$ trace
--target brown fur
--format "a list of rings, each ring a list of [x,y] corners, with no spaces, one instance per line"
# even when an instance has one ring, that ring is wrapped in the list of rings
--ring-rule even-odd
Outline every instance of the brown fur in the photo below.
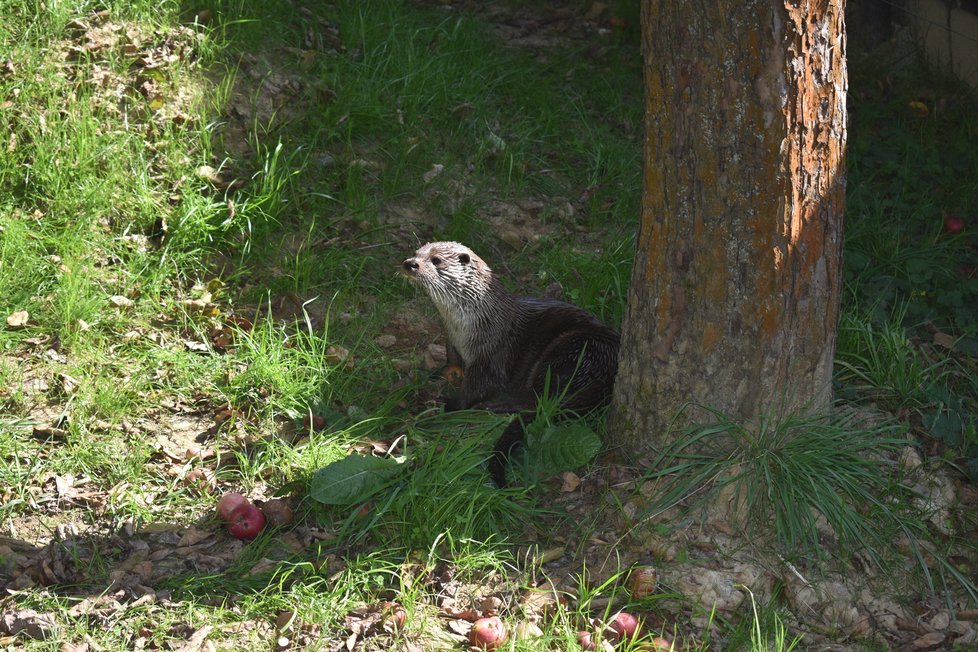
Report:
[[[619,335],[585,310],[564,301],[513,295],[500,281],[485,262],[467,247],[455,242],[435,242],[424,245],[402,264],[402,273],[426,290],[439,311],[448,333],[448,362],[464,365],[465,373],[460,390],[446,401],[446,410],[474,408],[532,416],[539,396],[543,394],[548,371],[550,376],[550,393],[556,396],[566,391],[560,407],[582,414],[608,403],[617,369]],[[505,485],[505,465],[510,449],[525,436],[521,419],[516,419],[502,434],[488,468],[499,487]]]

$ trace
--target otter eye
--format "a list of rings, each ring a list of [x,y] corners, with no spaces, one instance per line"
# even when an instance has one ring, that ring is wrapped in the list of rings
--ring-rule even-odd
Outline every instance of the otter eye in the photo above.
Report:
[[[441,265],[442,261],[442,259],[436,256],[435,256],[431,258],[431,262],[436,266],[437,266]]]
[[[468,254],[462,253],[458,255],[458,258],[459,262],[464,265],[469,263],[470,262],[470,258]]]

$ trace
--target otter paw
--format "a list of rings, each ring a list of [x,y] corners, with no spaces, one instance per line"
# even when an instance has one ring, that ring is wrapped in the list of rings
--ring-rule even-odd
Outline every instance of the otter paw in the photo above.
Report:
[[[456,395],[451,396],[445,398],[444,410],[447,412],[456,411],[465,409],[466,406],[462,398]]]

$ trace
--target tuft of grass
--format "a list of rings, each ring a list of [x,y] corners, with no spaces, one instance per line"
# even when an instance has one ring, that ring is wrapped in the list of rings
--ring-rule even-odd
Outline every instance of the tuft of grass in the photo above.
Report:
[[[904,310],[899,310],[883,323],[879,324],[848,310],[841,314],[839,329],[836,362],[836,377],[838,381],[866,399],[877,402],[881,408],[894,412],[904,408],[915,409],[927,404],[933,388],[941,384],[946,386],[951,360],[945,357],[932,356],[929,360],[920,349],[911,343],[904,322]]]
[[[974,374],[967,359],[960,359],[953,351],[943,350],[922,340],[923,335],[913,336],[917,330],[905,327],[904,306],[881,322],[872,312],[868,313],[852,308],[843,311],[840,320],[835,370],[838,397],[855,402],[869,402],[892,413],[901,415],[916,426],[917,431],[942,443],[953,455],[962,457],[961,470],[972,479],[978,478],[978,440],[975,436],[978,404]],[[958,346],[957,342],[945,341],[944,345]]]
[[[899,451],[909,445],[903,424],[891,421],[869,426],[859,422],[856,415],[790,415],[780,418],[765,416],[751,426],[704,407],[716,419],[710,426],[690,425],[670,448],[664,449],[651,467],[659,470],[648,476],[659,481],[660,491],[649,512],[665,509],[690,499],[694,505],[719,505],[727,510],[731,519],[758,540],[770,540],[784,558],[820,563],[834,557],[843,563],[858,553],[897,580],[893,540],[904,539],[930,591],[943,590],[949,577],[973,597],[978,594],[974,583],[932,550],[925,514],[914,505],[912,488],[902,484],[894,461]],[[830,550],[821,539],[828,534],[834,541]]]

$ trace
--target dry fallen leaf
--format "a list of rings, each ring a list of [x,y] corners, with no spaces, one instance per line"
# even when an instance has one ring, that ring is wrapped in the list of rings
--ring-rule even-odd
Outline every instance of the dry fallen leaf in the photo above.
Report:
[[[581,478],[576,474],[570,471],[567,471],[561,474],[562,481],[561,490],[562,492],[566,493],[575,492],[581,483]]]
[[[444,169],[444,165],[440,164],[434,164],[429,170],[422,175],[423,180],[426,185],[435,179],[434,178],[441,174]]]
[[[196,652],[201,649],[207,637],[213,628],[210,626],[204,626],[197,630],[182,644],[174,648],[175,652]]]
[[[332,365],[343,365],[344,369],[349,370],[353,370],[353,359],[349,351],[344,347],[336,345],[332,345],[327,348],[324,358],[326,362]]]
[[[79,381],[68,374],[63,372],[59,374],[62,391],[67,395],[71,395],[75,393],[80,385]]]
[[[24,609],[19,611],[10,611],[0,615],[0,633],[14,635],[43,641],[56,632],[57,624],[55,617],[50,613],[41,613],[31,609]]]
[[[27,310],[22,310],[11,313],[6,320],[8,327],[15,329],[22,328],[26,326],[29,320],[29,314]]]
[[[929,114],[929,110],[927,105],[923,102],[917,100],[913,100],[908,102],[908,106],[912,111],[916,117],[921,118],[926,118]]]
[[[177,545],[182,547],[195,545],[213,536],[214,532],[212,530],[204,529],[199,529],[192,524],[182,535]]]

